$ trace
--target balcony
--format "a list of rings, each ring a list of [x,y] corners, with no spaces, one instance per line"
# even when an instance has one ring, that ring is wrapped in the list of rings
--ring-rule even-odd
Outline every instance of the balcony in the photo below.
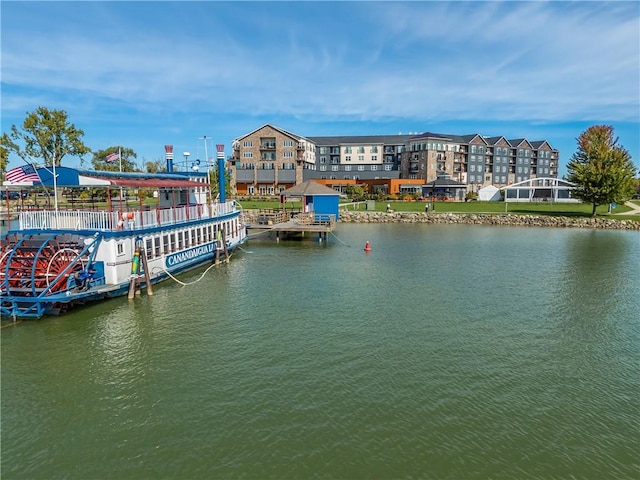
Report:
[[[274,150],[276,147],[276,142],[262,142],[260,145],[260,150]]]

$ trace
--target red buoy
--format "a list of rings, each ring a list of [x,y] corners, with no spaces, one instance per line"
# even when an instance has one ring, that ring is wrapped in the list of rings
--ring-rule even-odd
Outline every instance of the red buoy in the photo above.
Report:
[[[371,248],[370,243],[371,242],[367,241],[364,248],[364,251],[371,251]]]

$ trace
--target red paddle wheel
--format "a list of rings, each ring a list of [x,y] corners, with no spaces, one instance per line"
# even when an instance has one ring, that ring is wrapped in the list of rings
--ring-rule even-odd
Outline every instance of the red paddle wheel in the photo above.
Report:
[[[46,295],[66,290],[68,285],[68,279],[78,272],[84,269],[88,262],[86,253],[81,257],[84,245],[80,237],[66,234],[56,235],[35,234],[21,236],[17,235],[3,242],[0,257],[0,283],[2,290],[17,296],[36,296],[46,291]]]

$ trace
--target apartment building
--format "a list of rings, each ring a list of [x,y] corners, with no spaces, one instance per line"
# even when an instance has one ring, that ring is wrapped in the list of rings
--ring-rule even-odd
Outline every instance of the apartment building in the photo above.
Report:
[[[534,178],[545,177],[557,178],[559,153],[545,140],[531,142],[524,138],[508,140],[504,137],[485,137],[478,134],[466,135],[447,135],[427,132],[410,138],[406,150],[401,154],[400,178],[419,178],[430,182],[442,176],[448,176],[454,180],[468,185],[470,191],[476,191],[483,186],[492,185],[499,187]]]
[[[267,124],[255,130],[234,140],[232,144],[231,174],[231,188],[238,195],[276,195],[285,190],[304,181],[303,170],[312,170],[316,168],[315,144],[303,137]]]
[[[558,172],[559,152],[545,140],[529,141],[525,138],[509,139],[503,136],[489,137],[478,134],[456,135],[427,132],[419,134],[399,135],[304,137],[267,124],[233,141],[232,186],[237,194],[258,195],[275,195],[294,185],[310,179],[332,180],[335,189],[342,182],[369,184],[386,180],[401,179],[423,180],[425,184],[443,177],[465,184],[468,191],[477,191],[488,184],[500,187],[535,178],[546,177],[557,178]]]
[[[316,170],[305,172],[305,179],[356,180],[392,179],[399,178],[400,155],[404,150],[408,141],[413,135],[377,135],[373,136],[346,136],[324,137],[308,137],[316,146]]]

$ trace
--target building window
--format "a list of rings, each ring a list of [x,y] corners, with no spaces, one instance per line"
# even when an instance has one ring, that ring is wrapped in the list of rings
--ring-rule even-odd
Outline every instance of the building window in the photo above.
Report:
[[[376,171],[378,170],[378,166],[376,165],[371,165],[371,171]]]
[[[320,159],[320,164],[326,164],[326,158],[325,156],[321,156]]]
[[[477,146],[473,145],[471,147],[471,153],[476,153],[476,147]]]
[[[243,158],[253,158],[253,152],[243,152]]]
[[[338,171],[339,167],[338,165],[332,165],[331,171]]]
[[[351,167],[352,169],[351,165],[345,165],[344,170],[347,171],[351,171]]]
[[[391,171],[392,169],[392,165],[390,164],[385,164],[384,166],[384,170],[387,171]]]
[[[371,153],[378,153],[378,150],[377,146],[372,146],[370,152]]]
[[[326,165],[321,165],[319,170],[322,171],[326,171]]]
[[[364,165],[358,165],[358,171],[364,171]]]
[[[291,140],[284,140],[283,142],[283,146],[286,147],[293,147],[293,141]]]
[[[283,153],[283,157],[286,158],[293,158],[293,152],[291,151],[284,151]]]
[[[362,162],[363,160],[364,162],[364,155],[359,155],[358,157],[358,161]]]
[[[243,143],[243,147],[248,148],[254,147],[253,146],[253,142],[251,141],[244,141]]]
[[[328,147],[320,147],[319,152],[322,156],[322,154],[326,154],[330,152],[328,152]]]
[[[351,161],[351,157],[352,156],[348,155],[345,157],[345,161]]]
[[[344,153],[347,154],[351,154],[352,152],[352,151],[351,147],[345,147]]]
[[[371,160],[375,162],[376,160],[377,162],[377,155],[373,155],[371,159]]]
[[[364,153],[364,149],[365,150],[363,146],[359,146],[358,149],[357,153]]]

